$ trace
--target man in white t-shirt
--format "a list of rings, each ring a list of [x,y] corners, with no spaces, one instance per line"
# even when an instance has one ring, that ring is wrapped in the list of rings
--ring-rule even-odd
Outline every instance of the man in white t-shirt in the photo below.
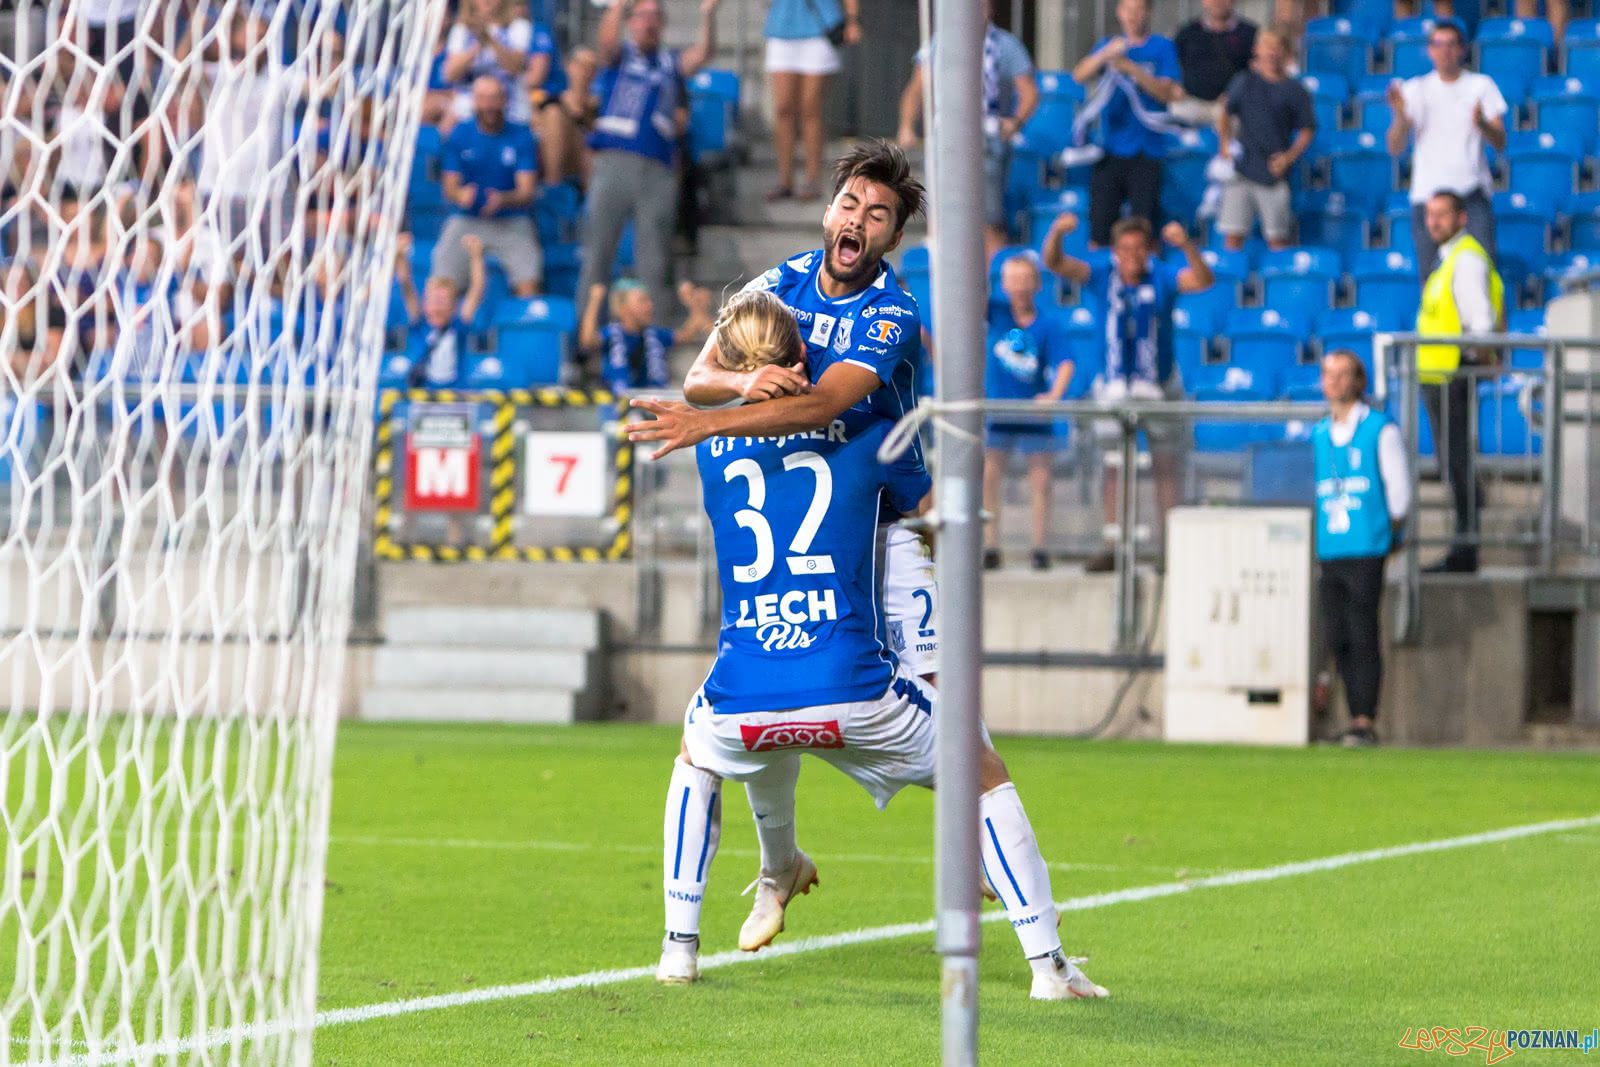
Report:
[[[1414,139],[1410,196],[1418,272],[1425,280],[1437,264],[1437,248],[1426,228],[1426,201],[1438,192],[1457,194],[1466,204],[1468,230],[1493,257],[1496,246],[1491,200],[1492,179],[1483,146],[1486,142],[1498,151],[1505,150],[1507,103],[1491,77],[1461,68],[1466,45],[1459,24],[1441,21],[1430,32],[1428,48],[1435,72],[1388,85],[1388,100],[1394,115],[1386,140],[1391,155],[1400,156]]]

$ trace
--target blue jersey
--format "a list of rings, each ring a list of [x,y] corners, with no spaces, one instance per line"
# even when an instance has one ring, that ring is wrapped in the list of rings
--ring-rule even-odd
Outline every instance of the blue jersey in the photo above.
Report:
[[[1146,274],[1134,285],[1125,284],[1114,266],[1108,260],[1093,267],[1085,290],[1098,296],[1105,307],[1105,351],[1102,372],[1106,380],[1120,378],[1130,383],[1138,381],[1164,386],[1172,376],[1175,364],[1173,314],[1180,291],[1178,277],[1183,268],[1151,258]]]
[[[716,714],[773,711],[878,699],[890,688],[897,660],[887,642],[875,534],[882,498],[899,511],[911,511],[932,486],[926,472],[879,464],[875,453],[890,429],[888,421],[853,411],[842,414],[827,429],[777,438],[710,438],[696,447],[705,507],[712,525],[724,607],[716,661],[702,689]]]
[[[500,132],[492,134],[480,130],[476,118],[458,124],[443,146],[443,171],[459,175],[462,184],[476,186],[476,197],[470,212],[455,206],[455,213],[477,215],[483,208],[489,191],[512,192],[515,188],[516,174],[525,172],[537,175],[539,167],[538,143],[527,126],[507,121]],[[531,213],[531,207],[503,213],[499,217]]]
[[[1041,310],[1027,327],[1018,326],[1008,304],[991,304],[989,308],[985,378],[985,395],[992,399],[1029,400],[1051,388],[1056,368],[1067,356],[1066,339],[1057,317]]]
[[[626,333],[619,323],[612,322],[601,328],[601,343],[604,351],[603,376],[607,386],[612,392],[626,392],[637,389],[662,389],[668,385],[669,377],[667,354],[675,340],[673,330],[651,326],[638,334]]]
[[[595,85],[602,104],[588,143],[593,150],[626,150],[651,158],[670,168],[674,166],[679,135],[676,112],[686,99],[678,53],[665,47],[646,54],[630,41],[624,41],[614,63],[603,69]]]
[[[828,367],[843,361],[875,372],[882,385],[854,409],[896,422],[916,405],[915,372],[920,349],[921,321],[915,299],[901,287],[888,263],[881,264],[878,276],[861,290],[837,299],[824,296],[819,283],[825,254],[820,249],[793,258],[766,272],[745,287],[772,291],[788,306],[796,318],[806,349],[806,363],[812,382],[819,381]],[[920,448],[915,447],[920,463]]]

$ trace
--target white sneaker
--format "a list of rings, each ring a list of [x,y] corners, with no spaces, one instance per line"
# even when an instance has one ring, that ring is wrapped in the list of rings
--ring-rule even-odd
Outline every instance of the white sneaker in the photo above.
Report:
[[[1091,980],[1078,968],[1078,964],[1087,962],[1087,958],[1068,958],[1058,951],[1052,954],[1053,969],[1035,969],[1030,997],[1034,999],[1061,1000],[1110,997],[1109,991]]]
[[[787,903],[797,895],[809,893],[812,886],[819,884],[816,866],[804,852],[797,852],[796,862],[790,870],[773,874],[762,872],[745,892],[755,889],[756,893],[751,912],[741,928],[739,946],[742,951],[754,952],[771,943],[778,933],[785,929],[784,915]]]
[[[656,981],[666,984],[686,984],[696,982],[699,978],[697,959],[698,951],[698,938],[692,941],[675,940],[669,934],[663,941],[661,958],[656,971]]]

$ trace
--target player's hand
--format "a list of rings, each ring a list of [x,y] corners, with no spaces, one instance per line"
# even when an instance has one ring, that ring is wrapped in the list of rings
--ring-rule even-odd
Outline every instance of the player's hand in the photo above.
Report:
[[[707,415],[683,402],[636,398],[629,401],[630,407],[647,411],[655,416],[654,420],[626,424],[623,428],[631,442],[659,442],[661,446],[650,455],[653,460],[658,460],[676,450],[693,447],[710,436],[706,423]]]
[[[479,214],[484,217],[493,217],[499,213],[505,195],[499,190],[491,190],[486,194],[484,207]]]
[[[1182,223],[1174,220],[1167,223],[1161,231],[1162,240],[1168,244],[1177,247],[1186,247],[1190,240],[1189,235]]]
[[[477,186],[473,184],[465,184],[459,187],[456,198],[456,205],[469,211],[475,202],[477,195]]]
[[[1076,213],[1068,211],[1058,215],[1051,225],[1051,230],[1065,236],[1075,232],[1079,225],[1080,220]]]
[[[484,252],[484,245],[480,236],[470,233],[462,236],[461,243],[464,250],[472,257],[476,258],[482,256]]]
[[[740,395],[748,402],[756,402],[786,395],[799,395],[811,392],[813,386],[802,367],[786,367],[770,364],[747,374],[739,389]]]
[[[1270,155],[1268,159],[1268,170],[1275,178],[1281,178],[1289,171],[1291,164],[1286,152],[1278,152]]]

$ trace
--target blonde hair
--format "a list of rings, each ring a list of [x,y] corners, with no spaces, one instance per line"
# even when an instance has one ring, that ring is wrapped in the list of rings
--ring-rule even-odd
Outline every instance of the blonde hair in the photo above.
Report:
[[[793,315],[781,299],[769,291],[756,290],[737,293],[721,309],[714,327],[717,340],[719,364],[728,371],[748,372],[770,364],[792,366],[800,361],[803,349],[799,328]]]

